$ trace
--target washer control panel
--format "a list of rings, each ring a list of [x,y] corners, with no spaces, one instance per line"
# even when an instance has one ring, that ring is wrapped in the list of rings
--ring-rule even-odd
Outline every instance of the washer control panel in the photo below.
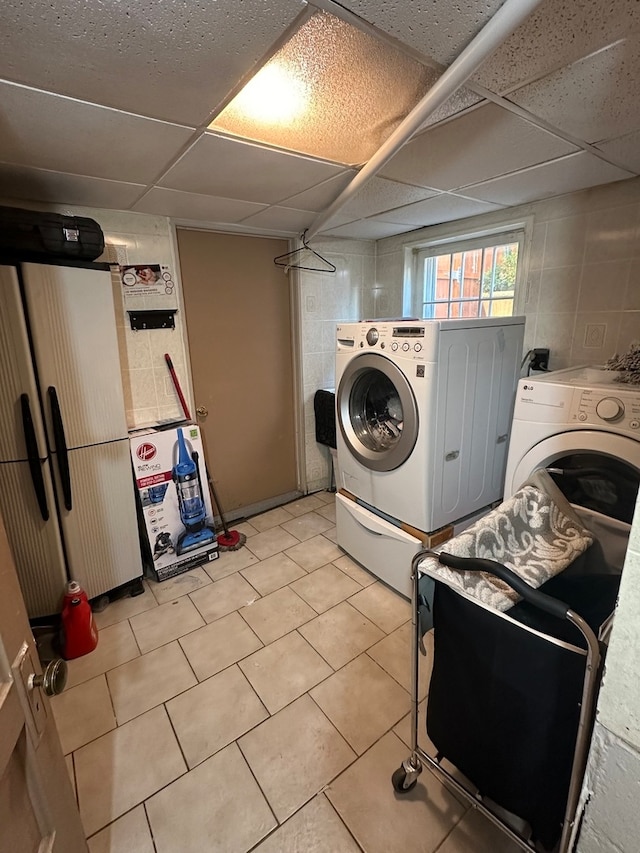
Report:
[[[623,432],[633,434],[640,440],[640,390],[636,391],[627,390],[628,386],[619,385],[605,391],[601,388],[595,388],[575,390],[570,413],[570,422],[587,426],[600,425],[607,425]]]
[[[380,351],[388,355],[394,354],[407,358],[424,361],[426,354],[435,351],[437,329],[412,321],[381,321],[377,323],[346,324],[337,326],[337,351],[355,350],[360,351]]]

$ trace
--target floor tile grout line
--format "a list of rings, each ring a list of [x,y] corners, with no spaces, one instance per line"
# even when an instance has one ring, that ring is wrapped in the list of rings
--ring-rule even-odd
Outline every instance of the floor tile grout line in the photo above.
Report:
[[[163,708],[172,730],[175,739],[179,749],[186,768],[187,775],[191,769],[188,762],[186,757],[181,743],[175,728],[173,720],[166,706],[166,702],[161,704]],[[182,778],[184,774],[176,778]]]
[[[349,835],[353,840],[356,846],[362,853],[366,853],[365,848],[359,843],[354,834],[337,810],[330,799],[325,792],[328,786],[326,786],[321,793],[323,794],[333,812],[344,827]]]
[[[141,804],[144,812],[152,843],[153,847],[154,853],[157,853],[157,847],[156,842],[148,812],[145,799]]]

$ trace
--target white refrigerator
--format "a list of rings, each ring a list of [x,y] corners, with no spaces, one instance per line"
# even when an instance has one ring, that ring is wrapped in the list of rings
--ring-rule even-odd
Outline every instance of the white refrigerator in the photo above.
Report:
[[[0,264],[0,506],[30,618],[59,613],[65,582],[76,579],[92,599],[142,576],[141,561],[110,270],[107,264]]]

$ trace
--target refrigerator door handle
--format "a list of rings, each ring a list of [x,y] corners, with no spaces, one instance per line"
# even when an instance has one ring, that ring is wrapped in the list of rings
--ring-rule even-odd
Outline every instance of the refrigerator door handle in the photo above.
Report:
[[[28,463],[36,498],[43,521],[49,521],[49,513],[37,441],[28,395],[24,393],[20,396],[23,428]]]
[[[53,431],[59,473],[65,509],[72,511],[72,499],[70,473],[68,457],[68,452],[62,416],[58,399],[57,392],[54,386],[49,386],[48,393],[50,402]]]

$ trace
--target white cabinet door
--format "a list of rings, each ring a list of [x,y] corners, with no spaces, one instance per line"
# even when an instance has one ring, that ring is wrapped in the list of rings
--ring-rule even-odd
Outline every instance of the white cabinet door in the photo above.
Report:
[[[69,458],[72,508],[69,512],[61,503],[60,515],[71,578],[78,581],[91,599],[142,575],[142,571],[129,444],[128,439],[70,451]]]
[[[109,271],[75,267],[23,264],[21,268],[24,280],[29,319],[35,350],[37,369],[49,437],[53,447],[58,445],[53,433],[51,388],[55,389],[63,423],[67,448],[72,449],[127,437],[127,429],[120,367],[111,278]]]
[[[27,330],[24,318],[17,273],[14,267],[0,266],[0,463],[27,459],[28,451],[25,430],[29,428],[24,419],[30,415],[33,426],[32,455],[43,460],[47,455],[47,448],[29,345]]]
[[[59,613],[67,580],[50,469],[48,459],[41,466],[42,482],[45,504],[49,517],[45,521],[37,501],[27,462],[0,463],[0,515],[4,518],[7,533],[29,617],[33,618]]]

